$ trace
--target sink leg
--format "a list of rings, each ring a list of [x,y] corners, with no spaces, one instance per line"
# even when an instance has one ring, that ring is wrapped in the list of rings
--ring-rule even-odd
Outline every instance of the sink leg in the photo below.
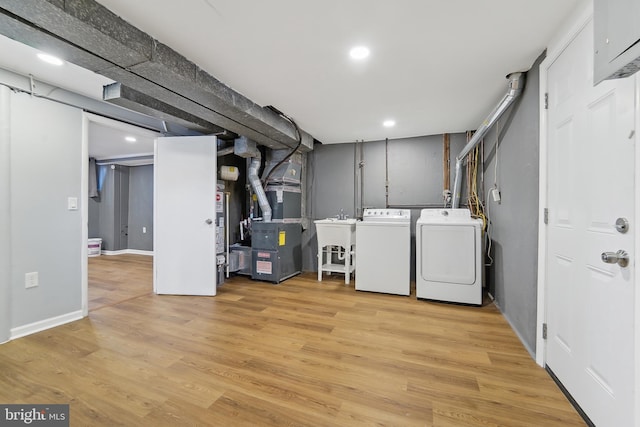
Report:
[[[350,250],[346,249],[345,252],[345,284],[348,285],[350,284],[350,265],[351,259]]]
[[[323,264],[322,248],[318,248],[318,281],[321,282],[322,280],[322,262]]]

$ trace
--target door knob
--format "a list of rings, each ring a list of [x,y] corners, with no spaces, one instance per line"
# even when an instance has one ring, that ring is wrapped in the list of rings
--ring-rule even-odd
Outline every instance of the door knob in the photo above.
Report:
[[[205,220],[206,224],[211,225],[213,223],[212,219],[209,218]]]
[[[629,256],[627,252],[623,250],[619,250],[616,252],[602,252],[601,257],[602,261],[606,263],[613,264],[617,263],[619,266],[624,267],[628,266],[629,260]]]
[[[624,234],[629,230],[629,221],[625,218],[620,218],[616,219],[616,224],[615,224],[617,232]]]

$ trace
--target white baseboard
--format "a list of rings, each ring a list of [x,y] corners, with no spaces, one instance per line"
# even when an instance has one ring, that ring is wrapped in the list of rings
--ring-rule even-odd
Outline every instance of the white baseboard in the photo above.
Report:
[[[10,334],[10,340],[19,338],[68,323],[78,320],[83,319],[82,309],[77,311],[43,320],[11,329]]]
[[[101,253],[101,255],[112,256],[116,255],[120,255],[127,254],[127,250],[109,251],[111,250],[102,250]]]
[[[102,250],[101,253],[102,255],[111,256],[115,255],[132,254],[151,256],[153,256],[154,252],[152,251],[141,250],[131,249],[127,249],[123,250],[113,251]]]

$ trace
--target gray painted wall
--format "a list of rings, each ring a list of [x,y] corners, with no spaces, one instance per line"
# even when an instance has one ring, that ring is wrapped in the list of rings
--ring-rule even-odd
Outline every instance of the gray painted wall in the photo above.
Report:
[[[355,217],[355,144],[324,145],[316,144],[313,151],[307,155],[307,173],[306,177],[307,199],[307,214],[311,220],[307,229],[302,232],[302,258],[304,271],[317,271],[317,239],[313,219],[318,219],[337,216],[341,211],[350,217]]]
[[[354,177],[355,171],[355,157],[354,144],[341,144],[337,145],[315,145],[313,153],[309,157],[313,163],[312,169],[316,173],[311,177],[311,186],[312,190],[310,196],[311,200],[310,213],[312,218],[316,219],[332,217],[340,213],[341,209],[351,217],[355,217]]]
[[[153,165],[129,167],[128,232],[128,248],[138,250],[153,251]],[[146,227],[146,233],[143,232],[143,227]]]
[[[503,313],[532,355],[535,355],[537,296],[537,267],[539,156],[539,65],[544,58],[544,53],[536,61],[527,75],[526,87],[520,99],[490,132],[485,138],[485,191],[491,222],[490,231],[494,263],[487,271],[489,290]],[[488,192],[493,187],[496,162],[498,162],[498,176],[497,183],[502,196],[499,204],[492,200]]]
[[[7,341],[10,337],[11,321],[11,240],[10,193],[11,189],[10,184],[10,114],[11,108],[10,101],[12,92],[5,86],[0,86],[0,343]]]
[[[153,165],[137,166],[130,167],[119,165],[102,165],[97,168],[104,178],[100,192],[100,197],[89,201],[89,237],[97,237],[102,238],[102,250],[115,251],[130,249],[149,251],[153,251]],[[143,233],[143,227],[146,227],[146,233]]]
[[[80,311],[82,307],[81,294],[81,282],[82,224],[81,209],[71,211],[67,209],[67,197],[76,197],[81,204],[82,158],[82,128],[83,114],[81,110],[21,93],[11,93],[10,145],[11,189],[10,205],[11,235],[11,327],[15,328],[59,316]],[[25,289],[25,274],[29,272],[39,272],[39,287]]]
[[[98,204],[98,227],[97,234],[90,237],[98,237],[102,238],[102,250],[114,251],[123,249],[120,244],[119,214],[120,202],[120,182],[118,178],[120,174],[116,174],[116,170],[110,165],[103,165],[98,167],[100,173],[104,174],[104,179],[100,193],[100,198],[96,200]],[[124,168],[121,166],[115,165],[114,168]],[[94,212],[93,208],[90,212]]]
[[[100,197],[96,198],[89,198],[88,205],[88,238],[95,238],[100,237],[100,226],[99,222],[100,202]]]
[[[413,138],[394,140],[388,146],[389,206],[407,206],[441,204],[443,185],[442,178],[443,135],[437,135],[420,138]]]
[[[115,196],[114,229],[115,250],[122,250],[128,248],[129,194],[129,167],[117,165],[114,171]]]
[[[99,198],[93,200],[97,203],[98,223],[97,233],[92,233],[91,237],[98,237],[102,239],[102,250],[114,250],[116,242],[115,236],[115,198],[114,175],[109,165],[98,166],[99,174],[103,176],[102,185]],[[94,213],[96,209],[92,209],[88,212]],[[90,219],[90,223],[95,222]]]
[[[442,193],[443,189],[443,135],[438,135],[389,140],[387,144],[387,154],[385,154],[385,141],[364,142],[364,163],[363,174],[364,182],[363,207],[384,207],[386,203],[385,190],[386,172],[384,159],[388,157],[389,201],[389,206],[399,207],[404,206],[415,207],[419,217],[419,208],[434,207],[439,207],[443,205]],[[455,157],[465,145],[466,141],[465,133],[450,134],[450,181],[453,188]]]

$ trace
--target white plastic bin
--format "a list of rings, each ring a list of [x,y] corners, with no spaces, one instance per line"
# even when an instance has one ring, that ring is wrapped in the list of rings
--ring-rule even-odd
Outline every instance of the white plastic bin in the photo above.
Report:
[[[100,256],[101,252],[102,239],[100,238],[89,238],[88,241],[88,256],[91,257]]]

